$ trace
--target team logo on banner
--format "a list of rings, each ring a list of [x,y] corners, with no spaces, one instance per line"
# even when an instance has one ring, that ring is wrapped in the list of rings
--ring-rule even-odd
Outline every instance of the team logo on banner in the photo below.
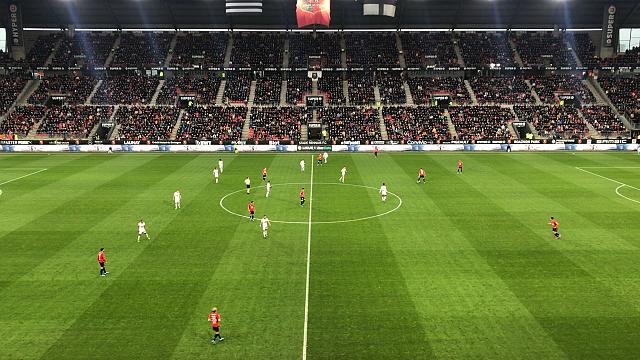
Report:
[[[330,23],[330,0],[297,0],[296,12],[298,27],[301,28],[311,25],[323,25],[328,27]]]
[[[604,38],[604,47],[615,47],[616,31],[616,12],[617,10],[615,5],[610,5],[605,9],[604,20],[604,25],[603,25],[605,33]]]

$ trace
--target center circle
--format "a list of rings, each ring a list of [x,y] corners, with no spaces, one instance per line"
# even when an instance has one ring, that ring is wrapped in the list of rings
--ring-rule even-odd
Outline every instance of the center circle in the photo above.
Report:
[[[305,220],[292,221],[273,219],[269,218],[272,223],[299,224],[330,224],[345,223],[363,221],[387,215],[398,210],[403,204],[402,198],[392,192],[388,192],[388,198],[395,198],[398,204],[393,208],[377,214],[355,218],[327,221],[313,221]],[[246,189],[240,189],[224,195],[220,200],[219,204],[221,208],[230,214],[247,219],[250,217],[230,209],[224,205],[226,199],[240,193],[244,193]],[[377,195],[378,189],[374,187],[364,185],[344,183],[313,183],[314,187],[319,186],[345,186],[366,189],[367,191],[374,190]],[[271,197],[277,193],[279,188],[290,186],[304,187],[311,185],[308,183],[283,183],[281,184],[272,184]],[[272,199],[267,200],[264,193],[261,193],[262,198],[253,198],[257,203],[257,208],[256,215],[259,219],[261,214],[257,200],[268,201]],[[251,188],[253,193],[257,189],[265,189],[265,184]],[[356,201],[355,206],[359,205],[361,199],[353,199]],[[310,206],[311,199],[307,198],[307,204],[304,206]],[[294,191],[292,196],[297,196],[297,189]],[[307,189],[307,196],[309,196],[309,189]],[[290,200],[295,202],[297,198]],[[308,216],[308,211],[305,212],[306,216]],[[275,203],[279,200],[273,199]]]

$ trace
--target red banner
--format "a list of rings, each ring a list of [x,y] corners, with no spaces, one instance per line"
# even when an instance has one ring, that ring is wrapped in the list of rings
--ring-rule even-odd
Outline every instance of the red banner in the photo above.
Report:
[[[329,27],[330,21],[330,0],[297,0],[296,13],[297,17],[298,27],[301,28],[311,25],[323,25]]]

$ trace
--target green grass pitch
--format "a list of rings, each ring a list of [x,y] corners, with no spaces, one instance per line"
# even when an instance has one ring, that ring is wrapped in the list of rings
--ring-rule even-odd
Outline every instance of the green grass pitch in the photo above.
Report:
[[[302,359],[306,326],[308,359],[637,359],[640,352],[640,157],[631,153],[561,153],[382,153],[376,161],[371,154],[330,154],[327,165],[315,166],[314,154],[24,154],[0,154],[0,359]],[[229,212],[247,215],[248,200],[255,200],[258,219],[265,213],[274,222],[268,239],[264,241],[258,224]],[[212,305],[221,309],[223,344],[212,345],[207,316]],[[99,247],[106,247],[108,277],[99,277],[96,257]],[[151,239],[136,243],[136,222],[144,217]],[[226,161],[220,184],[215,184],[210,172],[220,156]],[[266,166],[274,186],[267,200],[259,171]],[[562,238],[556,241],[548,224],[550,215],[559,219]],[[383,181],[395,195],[382,204],[377,190]],[[172,194],[178,188],[183,193],[182,209],[174,211]],[[420,166],[427,170],[427,184],[415,184]],[[245,195],[243,180],[248,175],[254,184],[251,195]],[[337,185],[341,166],[347,166],[346,185]],[[304,185],[308,202],[301,208],[297,192]],[[464,175],[456,175],[457,159],[465,161]],[[308,299],[307,290],[307,253],[310,239]],[[307,169],[301,174],[298,163],[305,158]]]

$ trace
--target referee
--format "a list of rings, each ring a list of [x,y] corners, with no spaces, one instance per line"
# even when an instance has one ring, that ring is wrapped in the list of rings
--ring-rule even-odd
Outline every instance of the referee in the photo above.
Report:
[[[106,257],[104,252],[104,248],[100,248],[100,250],[97,256],[100,268],[100,276],[105,276],[110,273],[108,272],[107,272],[105,267]]]

